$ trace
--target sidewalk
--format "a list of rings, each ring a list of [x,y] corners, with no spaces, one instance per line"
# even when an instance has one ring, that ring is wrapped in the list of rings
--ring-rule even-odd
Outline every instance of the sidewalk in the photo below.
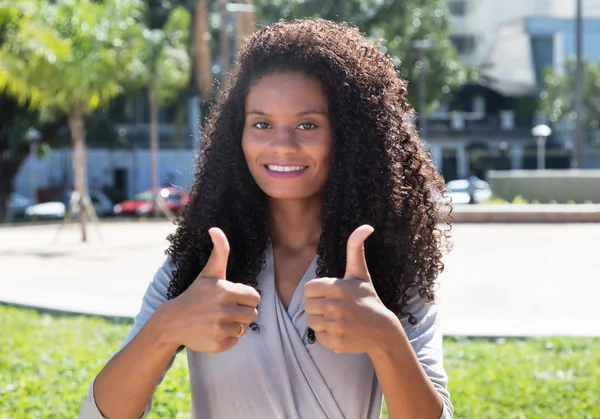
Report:
[[[441,286],[439,296],[443,313],[443,331],[449,335],[474,336],[523,336],[546,335],[600,336],[600,306],[597,302],[600,291],[600,260],[597,243],[600,233],[600,223],[572,224],[555,224],[456,224],[453,230],[454,250],[445,259],[446,270],[440,279]],[[77,225],[68,225],[54,243],[57,225],[29,226],[0,228],[0,301],[22,305],[80,313],[113,316],[133,317],[139,309],[142,297],[154,273],[165,257],[166,236],[176,228],[168,222],[133,222],[104,223],[100,226],[104,241],[99,240],[93,228],[89,232],[90,243],[80,244]]]

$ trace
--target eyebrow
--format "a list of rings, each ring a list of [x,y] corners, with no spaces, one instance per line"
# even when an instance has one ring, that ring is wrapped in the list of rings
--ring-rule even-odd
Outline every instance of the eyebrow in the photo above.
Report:
[[[311,109],[304,111],[297,114],[297,116],[298,116],[315,115],[313,114],[319,115],[328,116],[328,113],[326,112],[314,109]],[[269,116],[269,114],[257,109],[252,109],[246,113],[247,116],[250,115]]]

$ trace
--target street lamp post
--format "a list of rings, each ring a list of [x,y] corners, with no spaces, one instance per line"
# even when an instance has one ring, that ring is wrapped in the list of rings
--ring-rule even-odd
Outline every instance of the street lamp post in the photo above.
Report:
[[[537,170],[545,170],[545,151],[546,141],[548,137],[552,134],[551,128],[546,125],[541,124],[536,126],[532,128],[531,133],[535,139],[537,146]]]
[[[426,71],[426,52],[431,46],[431,41],[427,39],[420,39],[413,42],[413,47],[417,50],[419,59],[416,65],[419,70],[419,78],[418,89],[419,105],[418,115],[419,125],[421,129],[421,138],[424,142],[427,138],[426,104],[426,91],[425,87]]]

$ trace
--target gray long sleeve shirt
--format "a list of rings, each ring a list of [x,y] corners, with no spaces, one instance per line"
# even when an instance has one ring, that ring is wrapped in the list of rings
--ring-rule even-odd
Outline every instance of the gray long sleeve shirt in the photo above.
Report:
[[[266,257],[267,267],[258,277],[261,300],[257,322],[260,327],[260,333],[249,331],[233,349],[213,356],[187,349],[192,401],[192,418],[279,418],[302,419],[326,418],[331,419],[375,419],[381,416],[382,392],[372,363],[367,354],[337,354],[316,342],[310,343],[308,337],[303,291],[303,285],[315,276],[317,258],[313,260],[297,288],[287,310],[279,300],[275,287],[272,249],[268,248]],[[451,419],[453,410],[447,389],[447,376],[443,366],[442,338],[437,306],[427,304],[417,296],[409,300],[408,310],[418,319],[417,325],[411,325],[406,318],[401,318],[401,323],[424,370],[443,399],[444,408],[440,419]],[[121,347],[127,345],[159,306],[167,300],[167,291],[173,267],[166,261],[159,269],[144,296],[141,309],[135,318],[135,323]],[[80,410],[79,419],[105,419],[95,404],[92,384]],[[150,400],[143,415],[148,413],[152,404]]]

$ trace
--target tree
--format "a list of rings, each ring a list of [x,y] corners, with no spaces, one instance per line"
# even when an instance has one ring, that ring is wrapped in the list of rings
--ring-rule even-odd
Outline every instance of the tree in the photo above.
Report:
[[[382,45],[382,52],[390,55],[395,65],[409,82],[410,86],[416,86],[420,75],[420,68],[418,52],[414,46],[416,40],[426,39],[430,41],[430,47],[426,52],[427,71],[426,76],[426,95],[428,108],[436,108],[441,101],[450,100],[450,93],[467,81],[467,72],[460,64],[457,51],[450,40],[449,12],[445,0],[362,0],[358,1],[314,0],[290,0],[277,9],[267,0],[256,0],[258,19],[261,23],[268,23],[282,18],[286,19],[317,16],[336,21],[346,21],[357,26],[372,39],[380,41]],[[411,87],[408,91],[408,100],[413,106],[417,105],[417,88]]]
[[[159,105],[163,105],[175,99],[182,88],[186,86],[190,78],[191,62],[187,49],[189,38],[190,14],[183,7],[176,7],[171,10],[162,29],[149,29],[145,28],[141,31],[145,41],[145,50],[143,54],[143,60],[146,67],[143,81],[147,86],[150,114],[150,140],[152,159],[152,185],[154,190],[159,187],[158,150],[159,146],[158,119]],[[158,216],[158,210],[161,206],[157,195],[154,214]]]
[[[19,16],[17,23],[8,27],[4,35],[4,42],[0,48],[0,88],[17,98],[20,103],[45,112],[67,115],[73,146],[74,187],[83,203],[88,199],[86,165],[86,149],[84,116],[92,112],[123,91],[122,81],[131,79],[131,75],[143,71],[139,58],[142,45],[139,33],[142,27],[141,0],[107,0],[100,2],[89,0],[59,0],[52,2],[29,0],[0,0],[0,8],[10,8],[12,14]],[[86,241],[86,217],[82,210],[79,216],[82,236],[82,241]]]
[[[552,123],[563,122],[571,123],[575,121],[574,104],[574,92],[576,68],[576,58],[570,58],[564,61],[563,69],[558,72],[549,67],[544,74],[544,89],[540,94],[539,109]],[[592,63],[583,60],[583,109],[582,122],[585,138],[593,144],[600,146],[600,137],[598,137],[600,125],[600,82],[600,62]]]
[[[212,94],[212,85],[213,81],[210,42],[211,36],[208,25],[207,8],[206,0],[197,0],[196,8],[194,16],[194,64],[195,79],[199,90],[204,100],[209,100]]]

